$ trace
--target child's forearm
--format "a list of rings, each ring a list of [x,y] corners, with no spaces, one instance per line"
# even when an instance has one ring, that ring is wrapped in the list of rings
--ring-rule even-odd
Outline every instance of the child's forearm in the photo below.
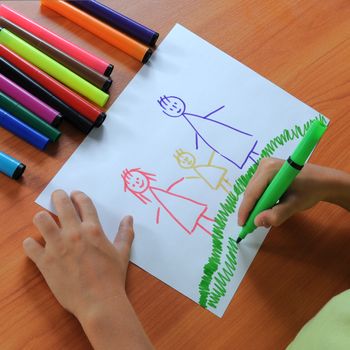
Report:
[[[79,320],[94,349],[99,350],[119,349],[122,350],[152,350],[153,348],[140,323],[126,295],[115,297],[115,300],[106,301],[97,307],[80,317]]]
[[[345,172],[333,169],[329,169],[329,173],[325,180],[326,182],[325,186],[326,190],[324,200],[331,203],[338,205],[350,211],[350,175]]]

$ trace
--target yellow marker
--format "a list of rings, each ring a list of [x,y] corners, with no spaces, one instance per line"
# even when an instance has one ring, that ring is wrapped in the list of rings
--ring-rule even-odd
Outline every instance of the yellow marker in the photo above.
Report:
[[[2,44],[16,53],[37,67],[50,75],[70,88],[102,107],[105,105],[108,100],[109,96],[108,94],[97,88],[93,85],[51,58],[4,28],[0,28],[0,44]]]

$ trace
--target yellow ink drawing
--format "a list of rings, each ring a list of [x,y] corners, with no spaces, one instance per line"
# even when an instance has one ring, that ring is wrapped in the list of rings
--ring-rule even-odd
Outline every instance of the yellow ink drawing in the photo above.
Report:
[[[222,189],[228,194],[233,185],[228,181],[227,176],[228,170],[224,167],[213,165],[213,161],[215,154],[214,150],[210,156],[207,164],[203,164],[197,165],[197,161],[195,155],[189,152],[178,149],[174,156],[177,162],[180,167],[188,170],[190,169],[196,174],[193,176],[184,177],[187,179],[200,179],[204,181],[211,189],[216,190]]]

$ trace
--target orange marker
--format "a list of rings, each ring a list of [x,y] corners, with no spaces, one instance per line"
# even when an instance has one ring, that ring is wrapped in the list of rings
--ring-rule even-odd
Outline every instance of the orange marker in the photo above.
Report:
[[[152,54],[152,50],[146,46],[142,44],[130,37],[106,24],[99,20],[64,1],[58,0],[41,0],[41,4],[48,7],[75,23],[94,34],[103,40],[118,48],[133,57],[144,63],[146,63]]]

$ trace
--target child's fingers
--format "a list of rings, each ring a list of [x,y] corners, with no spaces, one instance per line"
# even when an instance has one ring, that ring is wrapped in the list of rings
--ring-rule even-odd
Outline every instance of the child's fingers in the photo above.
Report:
[[[292,200],[288,201],[282,202],[272,208],[263,212],[256,216],[254,222],[256,226],[263,226],[267,227],[274,226],[279,226],[282,224],[297,211],[296,206]]]
[[[60,222],[61,226],[69,228],[70,227],[75,226],[81,222],[78,214],[71,200],[66,193],[62,190],[57,190],[52,193],[52,200],[57,212]]]
[[[249,214],[260,197],[280,167],[283,163],[283,161],[278,159],[270,158],[262,159],[254,175],[248,184],[241,204],[238,213],[238,225],[243,226],[249,215]]]
[[[250,212],[266,188],[270,181],[273,176],[274,175],[266,173],[256,174],[254,179],[252,178],[248,185],[238,212],[238,225],[243,226],[248,217]]]
[[[59,233],[59,229],[56,223],[49,213],[45,212],[46,211],[42,211],[38,213],[33,217],[33,222],[45,240],[47,242],[52,241],[58,238]]]
[[[88,196],[84,193],[80,191],[75,191],[71,193],[71,199],[80,216],[81,220],[84,221],[94,223],[98,223],[99,225],[99,220],[97,211],[92,201],[89,196]]]
[[[114,241],[114,244],[119,251],[123,254],[126,260],[129,260],[131,247],[134,237],[133,223],[133,219],[132,216],[126,216],[121,221],[117,235]]]
[[[23,247],[26,254],[37,266],[40,265],[40,262],[44,253],[44,247],[31,237],[27,237],[23,242]]]

